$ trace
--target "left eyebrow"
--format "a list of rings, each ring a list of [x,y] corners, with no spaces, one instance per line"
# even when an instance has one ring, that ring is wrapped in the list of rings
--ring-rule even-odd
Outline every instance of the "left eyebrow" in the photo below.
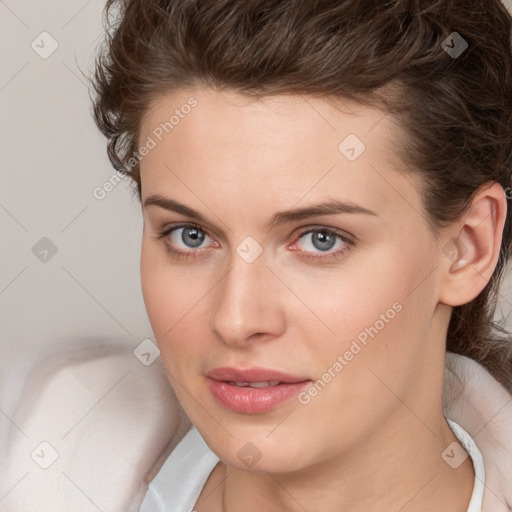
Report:
[[[364,214],[378,216],[378,213],[353,203],[348,203],[333,199],[329,201],[320,203],[297,209],[286,210],[276,213],[268,224],[269,228],[273,228],[281,224],[294,222],[306,219],[310,217],[326,215],[333,215],[345,213],[348,214]]]

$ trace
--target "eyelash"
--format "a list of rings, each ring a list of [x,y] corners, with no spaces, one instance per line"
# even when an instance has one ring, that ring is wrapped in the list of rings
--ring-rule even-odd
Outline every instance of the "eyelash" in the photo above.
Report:
[[[299,233],[296,237],[297,241],[307,234],[316,232],[320,232],[335,236],[342,240],[345,244],[342,248],[335,251],[322,254],[320,253],[313,253],[306,251],[301,251],[304,253],[300,258],[313,261],[329,261],[337,259],[344,255],[354,244],[354,242],[334,229],[320,226],[313,226]],[[164,245],[167,252],[174,258],[188,260],[200,257],[197,253],[202,252],[201,249],[184,251],[178,250],[174,248],[164,240]],[[158,232],[154,239],[158,241],[169,235],[174,231],[181,228],[194,228],[206,234],[208,234],[201,226],[191,223],[185,223],[174,225],[162,231]]]

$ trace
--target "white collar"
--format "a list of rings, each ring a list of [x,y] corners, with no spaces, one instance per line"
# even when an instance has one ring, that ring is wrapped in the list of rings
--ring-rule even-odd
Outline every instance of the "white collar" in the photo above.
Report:
[[[485,466],[485,485],[482,512],[510,512],[512,504],[512,395],[480,364],[464,356],[448,353],[446,357],[444,394],[443,395],[443,411],[446,417],[456,422],[471,436],[481,452]]]

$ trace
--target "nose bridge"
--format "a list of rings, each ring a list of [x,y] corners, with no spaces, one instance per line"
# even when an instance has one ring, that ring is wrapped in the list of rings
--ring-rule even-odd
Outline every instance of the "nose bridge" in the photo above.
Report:
[[[271,293],[271,289],[275,291],[271,284],[273,276],[267,267],[263,257],[259,257],[250,263],[238,254],[234,253],[231,262],[230,269],[218,287],[218,294],[211,321],[213,331],[226,343],[234,345],[244,344],[254,334],[278,334],[284,324],[278,298],[275,293]]]

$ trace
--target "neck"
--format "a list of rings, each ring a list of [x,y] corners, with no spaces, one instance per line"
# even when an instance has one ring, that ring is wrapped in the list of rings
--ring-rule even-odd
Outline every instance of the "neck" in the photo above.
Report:
[[[441,458],[441,454],[450,443],[457,440],[440,411],[435,421],[430,420],[427,426],[405,407],[401,406],[398,414],[379,429],[375,436],[362,446],[311,467],[285,474],[253,473],[223,468],[225,478],[222,491],[224,512],[233,512],[242,509],[246,512],[321,510],[327,512],[377,510],[381,512],[395,512],[399,510],[421,512],[436,510],[450,510],[454,512],[466,512],[474,485],[474,473],[470,458],[454,470]]]

